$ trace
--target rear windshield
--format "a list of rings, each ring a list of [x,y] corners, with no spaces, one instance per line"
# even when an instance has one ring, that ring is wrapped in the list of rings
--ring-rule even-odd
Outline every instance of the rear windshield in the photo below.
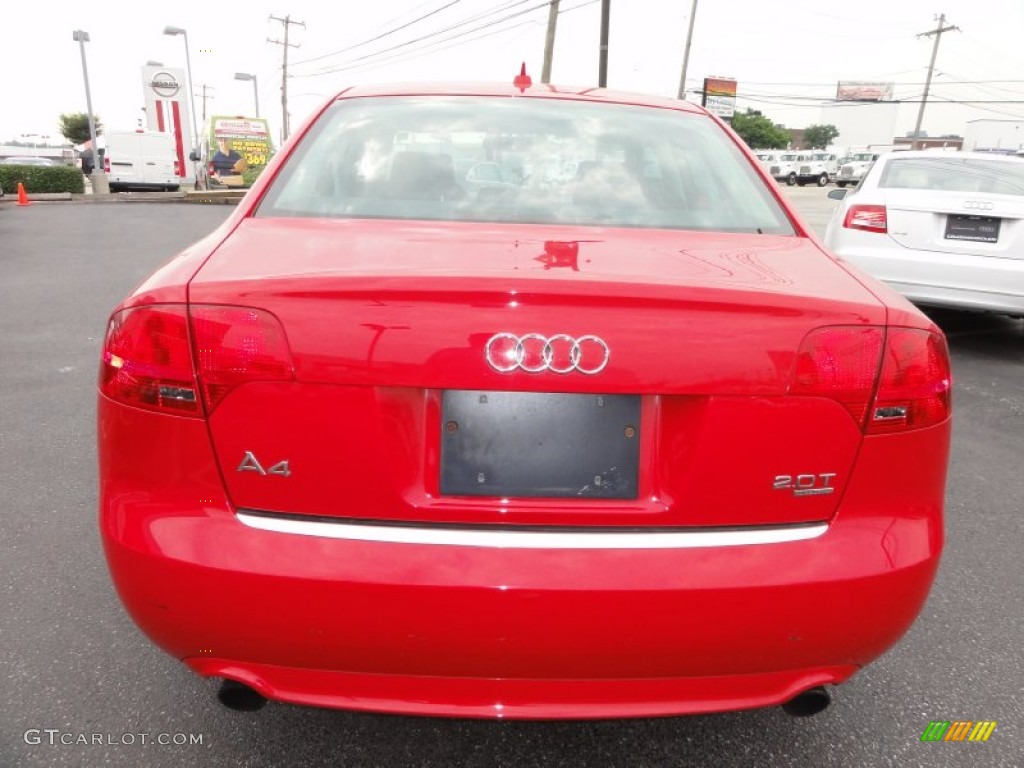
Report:
[[[930,158],[892,158],[883,170],[878,185],[884,188],[926,189],[970,193],[986,193],[1016,195],[1024,195],[1024,162],[965,158],[952,155]]]
[[[382,97],[340,100],[328,109],[283,168],[261,203],[256,216],[383,218],[507,222],[685,229],[773,234],[794,234],[789,219],[744,155],[709,117],[670,110],[563,100],[529,98],[423,96],[396,98]]]

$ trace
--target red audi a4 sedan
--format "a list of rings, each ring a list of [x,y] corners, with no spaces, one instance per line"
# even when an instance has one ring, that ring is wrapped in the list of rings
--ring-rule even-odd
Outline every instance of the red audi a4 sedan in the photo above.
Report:
[[[942,332],[907,301],[827,253],[738,138],[720,120],[685,102],[599,90],[529,85],[356,87],[331,98],[285,146],[224,225],[165,265],[113,310],[102,350],[98,404],[100,527],[112,578],[128,613],[153,642],[201,675],[221,679],[220,699],[236,709],[256,709],[268,700],[326,707],[458,717],[579,718],[673,715],[783,705],[791,714],[811,714],[827,706],[830,690],[891,647],[914,621],[931,587],[943,541],[943,500],[950,434],[950,369]]]

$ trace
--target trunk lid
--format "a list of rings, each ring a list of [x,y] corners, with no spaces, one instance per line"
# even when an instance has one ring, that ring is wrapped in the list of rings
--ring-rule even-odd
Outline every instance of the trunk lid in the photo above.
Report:
[[[821,520],[831,517],[860,445],[861,431],[841,405],[825,398],[786,396],[797,350],[807,332],[822,325],[884,325],[885,307],[806,238],[663,231],[351,220],[246,219],[190,283],[190,302],[258,307],[281,320],[297,374],[291,383],[251,383],[232,391],[209,417],[211,433],[230,494],[240,507],[276,512],[383,520],[570,525],[726,525]],[[539,435],[546,418],[598,427],[594,441],[634,429],[623,450],[637,465],[626,496],[554,498],[465,493],[465,482],[442,487],[441,473],[453,450],[470,465],[481,448],[448,440],[453,413],[470,420],[488,394],[519,423],[519,453],[529,453],[529,431],[537,432],[536,450],[557,449],[530,467],[589,450],[585,439],[565,438],[556,426]],[[499,370],[487,361],[488,342],[501,333],[518,338],[600,337],[608,349],[606,364],[596,373],[550,371],[572,359],[566,351],[543,371]],[[527,400],[508,397],[510,393],[584,394],[616,416],[578,423],[579,402],[526,422]],[[776,478],[810,475],[835,491],[797,495]],[[253,472],[250,455],[264,468],[288,461],[289,475]],[[521,463],[514,449],[489,456]],[[612,462],[615,450],[593,460]]]
[[[884,189],[889,237],[906,248],[944,253],[968,254],[1024,260],[1024,197],[1016,195],[973,195],[969,193],[948,191]]]

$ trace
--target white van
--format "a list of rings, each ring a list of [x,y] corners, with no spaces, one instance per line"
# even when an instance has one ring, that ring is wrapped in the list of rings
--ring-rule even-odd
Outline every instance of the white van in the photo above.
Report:
[[[110,131],[105,134],[106,147],[105,155],[110,191],[139,190],[162,190],[177,191],[186,180],[179,176],[174,135],[165,132],[136,130],[138,131]]]

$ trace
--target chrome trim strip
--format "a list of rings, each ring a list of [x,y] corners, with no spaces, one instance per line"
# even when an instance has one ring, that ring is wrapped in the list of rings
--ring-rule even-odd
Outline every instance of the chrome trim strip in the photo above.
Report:
[[[239,512],[235,514],[241,523],[252,528],[280,533],[369,542],[428,545],[479,547],[506,549],[585,549],[590,550],[679,549],[771,544],[809,540],[823,535],[828,529],[827,523],[796,526],[700,531],[627,532],[590,530],[582,532],[541,530],[497,530],[362,524],[276,517]]]

